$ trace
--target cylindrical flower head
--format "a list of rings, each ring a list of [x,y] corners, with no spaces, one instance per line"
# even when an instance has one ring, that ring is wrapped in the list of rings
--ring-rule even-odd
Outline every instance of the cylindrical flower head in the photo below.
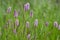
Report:
[[[33,10],[31,10],[30,13],[30,17],[33,17]]]
[[[58,27],[58,22],[56,20],[54,23],[55,28],[56,27]]]
[[[11,11],[11,7],[8,7],[7,12],[8,13],[12,12]]]
[[[27,2],[24,6],[24,10],[26,11],[30,9],[30,4],[28,3]]]
[[[29,25],[30,27],[28,20],[26,23],[26,27],[29,28]]]
[[[17,18],[15,21],[15,25],[18,26],[19,26],[19,20]]]
[[[36,26],[37,28],[38,24],[38,19],[35,19],[34,26]]]
[[[15,9],[14,11],[14,17],[17,18],[18,17],[18,13]]]
[[[47,22],[45,22],[45,26],[48,26],[50,24]]]
[[[30,34],[28,34],[27,37],[28,40],[30,39]]]
[[[15,28],[13,31],[14,35],[15,34],[17,33]]]
[[[58,27],[59,31],[60,29],[60,24]]]

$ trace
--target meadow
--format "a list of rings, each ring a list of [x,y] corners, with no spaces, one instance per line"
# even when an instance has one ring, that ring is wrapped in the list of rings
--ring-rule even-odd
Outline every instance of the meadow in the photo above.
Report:
[[[0,40],[60,40],[60,0],[0,0]]]

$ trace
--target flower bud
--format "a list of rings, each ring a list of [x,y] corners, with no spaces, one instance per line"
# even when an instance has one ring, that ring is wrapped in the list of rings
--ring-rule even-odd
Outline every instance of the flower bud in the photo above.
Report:
[[[45,26],[48,26],[50,24],[47,22],[45,22]]]
[[[35,19],[34,26],[36,26],[37,28],[38,24],[38,19]]]
[[[28,20],[26,23],[26,27],[29,28],[29,25],[30,27]]]
[[[31,9],[30,13],[30,17],[33,17],[33,11]]]

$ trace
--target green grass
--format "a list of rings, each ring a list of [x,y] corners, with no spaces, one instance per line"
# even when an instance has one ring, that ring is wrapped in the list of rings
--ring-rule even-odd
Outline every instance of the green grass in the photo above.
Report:
[[[58,21],[59,25],[60,23],[60,3],[56,3],[56,0],[0,0],[0,33],[2,33],[2,35],[0,35],[0,40],[27,40],[27,36],[26,38],[27,34],[27,33],[29,30],[31,35],[30,40],[34,40],[34,35],[36,32],[36,40],[60,40],[60,30],[57,29],[59,28],[54,27],[53,24],[54,21]],[[16,9],[17,11],[20,10],[20,16],[19,14],[18,18],[20,22],[20,25],[17,29],[17,34],[14,34],[12,30],[14,29],[13,26],[14,28],[14,24],[13,24],[15,21],[14,14],[14,10]],[[25,7],[23,7],[25,3],[26,3],[29,2],[30,4],[30,10],[26,12],[27,13],[25,13],[23,8]],[[29,21],[30,23],[30,28],[29,29],[25,28],[25,26],[23,17],[23,13],[24,13],[26,17],[25,16],[25,21]],[[39,23],[37,28],[34,28],[34,21],[37,17]],[[12,8],[11,12],[9,15],[6,11],[9,6],[13,7]],[[29,13],[31,9],[32,11],[33,9],[33,14],[34,14],[33,18],[30,18]],[[6,25],[6,24],[9,18],[10,19],[12,20],[12,23],[8,25]],[[45,22],[48,21],[49,22],[49,26],[47,28],[44,24],[44,22]],[[6,28],[4,27],[9,26]],[[6,14],[6,16],[3,15]],[[25,31],[23,30],[25,29]],[[34,29],[35,29],[35,30],[34,31]],[[24,31],[24,34],[23,32]]]

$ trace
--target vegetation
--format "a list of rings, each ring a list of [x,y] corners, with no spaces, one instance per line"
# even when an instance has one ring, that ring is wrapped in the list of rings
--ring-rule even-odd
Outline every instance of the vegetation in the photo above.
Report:
[[[60,0],[0,0],[0,40],[60,40]],[[27,9],[26,7],[27,5]]]

